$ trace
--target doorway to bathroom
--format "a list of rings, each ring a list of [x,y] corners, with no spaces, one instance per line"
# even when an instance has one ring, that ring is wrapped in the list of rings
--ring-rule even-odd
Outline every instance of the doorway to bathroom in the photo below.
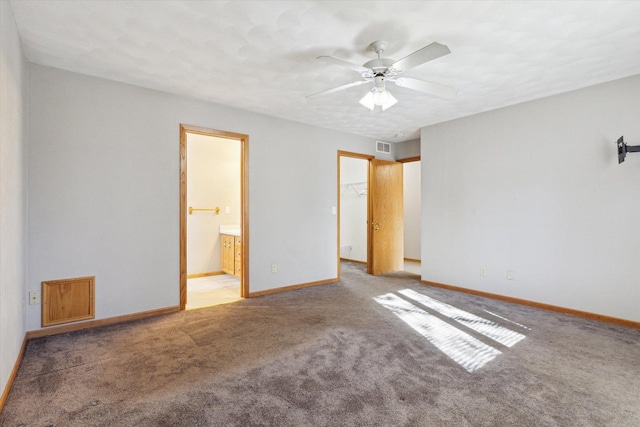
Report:
[[[180,306],[182,310],[199,308],[236,301],[249,295],[248,272],[248,219],[247,186],[248,136],[229,132],[181,124],[180,132]]]

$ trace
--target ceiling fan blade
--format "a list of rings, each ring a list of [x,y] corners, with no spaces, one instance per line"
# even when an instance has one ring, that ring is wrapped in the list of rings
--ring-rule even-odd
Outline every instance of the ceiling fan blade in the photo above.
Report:
[[[361,80],[363,81],[358,81],[337,87],[321,92],[307,96],[306,97],[307,99],[311,99],[317,97],[333,93],[353,87],[361,85],[370,82],[367,80]]]
[[[399,72],[405,71],[427,62],[448,54],[451,52],[447,46],[434,42],[411,54],[397,61],[389,67],[392,68]]]
[[[370,69],[335,57],[329,56],[320,56],[316,58],[322,61],[343,67],[350,69],[359,73],[369,73]]]
[[[457,89],[450,86],[429,82],[407,77],[400,77],[392,80],[396,85],[425,93],[447,99],[451,98],[457,94]]]

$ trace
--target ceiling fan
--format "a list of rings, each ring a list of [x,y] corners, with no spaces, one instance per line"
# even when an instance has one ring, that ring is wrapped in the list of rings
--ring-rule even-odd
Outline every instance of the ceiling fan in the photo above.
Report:
[[[377,53],[378,58],[369,61],[361,66],[332,56],[319,56],[317,59],[358,72],[364,79],[305,97],[309,99],[329,94],[371,82],[373,82],[373,88],[358,102],[371,110],[378,106],[385,110],[398,102],[386,88],[386,82],[393,82],[398,86],[445,98],[452,98],[458,91],[452,87],[408,77],[397,77],[403,72],[432,60],[451,53],[447,46],[434,42],[397,61],[380,57],[388,45],[386,41],[375,41],[369,47]]]

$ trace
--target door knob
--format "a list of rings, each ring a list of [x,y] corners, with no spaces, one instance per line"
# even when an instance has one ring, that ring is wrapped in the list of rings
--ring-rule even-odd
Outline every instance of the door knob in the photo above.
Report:
[[[374,231],[378,231],[380,227],[380,224],[376,221],[372,223],[373,232]]]

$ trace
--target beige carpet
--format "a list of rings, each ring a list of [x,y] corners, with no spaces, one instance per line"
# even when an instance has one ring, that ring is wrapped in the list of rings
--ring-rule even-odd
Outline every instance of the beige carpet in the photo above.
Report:
[[[32,340],[28,343],[26,354],[0,420],[2,426],[474,426],[640,426],[640,331],[420,285],[414,275],[367,276],[359,264],[344,264],[341,282],[123,324]]]

